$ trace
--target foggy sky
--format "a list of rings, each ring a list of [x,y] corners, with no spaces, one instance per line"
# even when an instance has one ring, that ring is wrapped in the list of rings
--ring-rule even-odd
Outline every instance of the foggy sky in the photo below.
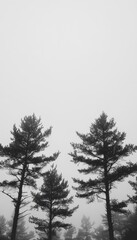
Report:
[[[8,144],[10,140],[10,132],[14,123],[18,126],[22,117],[33,113],[41,117],[43,125],[46,128],[53,125],[53,131],[49,141],[49,147],[48,152],[60,151],[61,153],[57,161],[59,172],[72,183],[71,177],[73,177],[77,174],[76,167],[70,161],[71,159],[68,153],[72,151],[70,143],[78,140],[75,132],[87,133],[92,122],[104,111],[108,114],[109,118],[114,117],[119,131],[125,131],[127,134],[127,142],[137,144],[137,112],[136,108],[137,96],[137,0],[117,0],[113,1],[107,0],[100,0],[96,1],[92,0],[28,0],[0,0],[0,110],[1,114],[0,121],[0,142],[3,144]],[[81,207],[73,217],[73,222],[78,224],[83,213],[90,215],[91,221],[93,217],[97,222],[99,218],[99,212],[103,205],[99,202],[96,209],[93,204],[89,206],[85,204],[85,200],[79,200]],[[6,206],[5,215],[9,210]],[[126,186],[125,189],[122,194],[126,194]]]

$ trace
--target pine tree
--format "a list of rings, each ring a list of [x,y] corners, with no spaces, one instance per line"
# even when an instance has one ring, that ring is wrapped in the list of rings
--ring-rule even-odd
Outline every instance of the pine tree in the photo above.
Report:
[[[81,226],[79,230],[78,231],[77,237],[75,238],[80,239],[90,240],[91,238],[91,230],[94,224],[93,222],[91,225],[90,218],[85,216],[84,214],[81,220]]]
[[[124,178],[137,171],[137,165],[130,162],[126,163],[124,157],[127,157],[131,154],[137,150],[137,146],[130,144],[123,146],[126,135],[124,132],[121,133],[116,129],[114,119],[107,120],[107,115],[104,113],[102,113],[99,118],[94,121],[96,122],[92,124],[90,128],[90,132],[87,134],[81,134],[77,132],[77,134],[82,141],[82,143],[72,143],[72,145],[74,152],[70,154],[73,162],[77,164],[81,163],[87,166],[86,168],[79,169],[79,172],[85,174],[90,174],[89,180],[85,180],[73,179],[76,184],[79,184],[75,188],[77,192],[77,197],[83,198],[87,198],[90,203],[95,200],[95,196],[102,199],[106,201],[106,206],[107,218],[109,230],[109,236],[110,240],[114,240],[114,236],[112,218],[111,210],[117,211],[126,206],[125,202],[118,203],[117,201],[113,201],[111,205],[110,193],[116,183],[123,180]],[[122,160],[124,160],[124,164],[122,166]]]
[[[36,229],[40,231],[45,233],[45,238],[49,240],[51,240],[54,235],[56,234],[56,230],[65,229],[72,225],[64,222],[64,218],[72,216],[73,212],[79,207],[70,208],[69,205],[74,202],[73,201],[73,196],[69,197],[68,182],[63,179],[62,176],[57,173],[57,171],[56,167],[52,166],[52,168],[48,171],[43,174],[43,178],[44,182],[39,192],[37,193],[33,193],[35,205],[35,208],[39,208],[43,211],[45,211],[45,215],[46,215],[45,219],[40,219],[36,217],[31,217],[30,220],[31,222],[37,224]]]
[[[1,183],[1,187],[4,187],[3,192],[5,194],[11,198],[15,206],[15,211],[14,216],[11,236],[11,240],[16,240],[16,233],[17,225],[19,217],[24,213],[20,211],[25,204],[26,206],[26,201],[27,195],[24,191],[24,187],[29,186],[27,187],[32,187],[36,188],[36,179],[39,178],[40,174],[42,170],[46,165],[48,163],[55,160],[58,156],[59,152],[52,155],[54,156],[47,157],[40,153],[48,147],[48,143],[46,139],[51,133],[51,128],[50,128],[43,132],[43,127],[41,123],[41,118],[37,119],[34,114],[31,116],[27,116],[21,121],[21,125],[18,129],[14,124],[13,128],[11,142],[8,146],[2,147],[1,145],[1,155],[6,159],[0,163],[6,169],[9,171],[9,175],[13,177],[13,180],[9,181],[6,180]],[[14,190],[16,188],[17,196],[14,195]]]

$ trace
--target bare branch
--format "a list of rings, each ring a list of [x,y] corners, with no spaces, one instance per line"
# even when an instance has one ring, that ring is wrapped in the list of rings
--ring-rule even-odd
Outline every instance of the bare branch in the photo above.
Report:
[[[16,198],[14,198],[9,194],[3,190],[1,192],[11,198],[14,202],[15,204],[17,202]]]

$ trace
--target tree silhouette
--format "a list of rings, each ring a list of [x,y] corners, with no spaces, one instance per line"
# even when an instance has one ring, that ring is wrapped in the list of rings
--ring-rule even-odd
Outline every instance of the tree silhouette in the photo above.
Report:
[[[72,226],[68,229],[67,230],[64,234],[65,240],[68,240],[73,239],[73,236],[76,232],[76,228],[73,226]]]
[[[76,237],[78,239],[90,240],[91,238],[91,230],[94,224],[93,222],[91,225],[90,218],[85,216],[84,214],[81,220],[81,226],[79,230],[78,229],[78,233]]]
[[[125,132],[121,133],[115,128],[115,124],[114,119],[108,121],[106,113],[102,113],[98,119],[91,125],[89,134],[81,134],[77,132],[77,136],[78,135],[82,141],[82,143],[72,143],[72,145],[74,152],[70,154],[73,159],[72,161],[77,164],[81,163],[87,165],[87,168],[79,169],[79,172],[85,174],[90,174],[89,180],[82,180],[74,178],[73,181],[79,185],[75,188],[77,192],[77,197],[83,198],[87,198],[90,203],[94,200],[95,196],[102,199],[106,201],[106,206],[107,218],[109,230],[109,236],[110,240],[114,240],[114,236],[112,218],[111,210],[119,211],[127,205],[124,201],[120,203],[117,201],[112,201],[111,205],[110,193],[116,182],[122,181],[124,178],[137,171],[137,164],[123,162],[125,163],[122,166],[122,160],[137,150],[137,146],[130,144],[122,146],[126,136]]]
[[[98,240],[109,240],[109,236],[108,231],[105,227],[104,229],[104,226],[101,225],[97,227],[97,229],[96,227],[92,233],[92,235],[93,239]]]
[[[5,217],[2,215],[0,217],[0,239],[4,234],[5,236],[5,234],[7,230],[7,226]]]
[[[45,238],[48,238],[48,240],[51,240],[54,235],[56,234],[56,230],[64,229],[68,228],[71,224],[63,222],[65,218],[68,217],[72,216],[73,212],[79,207],[70,208],[69,205],[74,202],[73,201],[73,197],[69,197],[68,182],[63,179],[62,176],[57,173],[57,171],[56,167],[52,166],[52,168],[48,171],[43,174],[43,178],[44,182],[39,192],[37,193],[33,193],[34,201],[36,203],[35,208],[39,208],[44,211],[45,211],[46,215],[45,219],[40,219],[34,216],[30,218],[30,221],[36,224],[37,225],[36,229],[42,232],[45,232]]]
[[[10,181],[5,180],[1,184],[4,188],[2,192],[11,198],[15,206],[15,211],[13,221],[12,231],[11,236],[11,240],[15,240],[17,227],[18,219],[24,215],[23,211],[21,212],[22,207],[26,205],[26,201],[27,195],[24,191],[24,187],[28,186],[36,188],[36,179],[39,178],[40,174],[42,170],[46,165],[48,163],[55,160],[59,154],[57,153],[53,154],[53,156],[47,157],[43,155],[38,154],[48,146],[46,139],[51,133],[51,128],[50,128],[43,132],[43,127],[41,123],[41,118],[37,119],[34,114],[31,116],[27,116],[21,121],[21,125],[18,129],[14,124],[13,128],[11,142],[9,146],[3,147],[1,145],[1,156],[6,157],[6,159],[0,163],[4,168],[9,170],[9,174],[14,178]],[[16,197],[12,190],[16,189],[17,195]]]

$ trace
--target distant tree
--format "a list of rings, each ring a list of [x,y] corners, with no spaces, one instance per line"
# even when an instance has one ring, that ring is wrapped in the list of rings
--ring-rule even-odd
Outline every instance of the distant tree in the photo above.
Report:
[[[63,222],[65,218],[68,217],[72,216],[73,212],[79,207],[70,208],[69,205],[74,202],[73,201],[73,197],[69,197],[68,182],[63,179],[62,175],[58,175],[56,167],[52,166],[52,168],[48,171],[43,174],[43,178],[44,182],[40,190],[37,194],[33,193],[33,197],[34,197],[33,201],[36,203],[35,208],[39,208],[43,211],[45,211],[46,215],[45,219],[40,219],[36,217],[31,217],[30,220],[31,222],[36,224],[37,225],[36,229],[40,231],[45,232],[45,239],[51,240],[54,235],[55,235],[57,230],[64,228],[64,229],[68,228],[71,224]],[[63,221],[60,220],[63,219]]]
[[[0,240],[9,240],[9,238],[5,235],[4,235],[0,237]]]
[[[25,222],[22,218],[18,220],[18,222],[16,234],[16,240],[29,240],[34,239],[34,233],[33,231],[29,231],[28,233],[28,230],[25,225]],[[13,220],[11,220],[7,222],[8,226],[8,230],[7,234],[10,238],[12,228],[12,224]]]
[[[0,238],[6,234],[7,228],[7,224],[6,219],[2,214],[0,217]]]
[[[118,240],[122,239],[122,238],[124,235],[127,223],[127,220],[130,213],[128,210],[126,213],[113,212],[112,214],[113,220],[113,226],[115,237]],[[103,217],[103,223],[105,227],[105,230],[108,226],[107,216],[105,214]]]
[[[117,240],[121,240],[125,233],[126,228],[127,224],[127,220],[129,215],[129,212],[126,212],[126,214],[121,213],[117,212],[113,212],[112,217],[113,215],[113,226],[115,235],[115,239]],[[98,240],[109,240],[108,225],[107,217],[108,216],[104,215],[102,217],[102,225],[101,225],[94,229],[94,232],[93,230],[92,235],[93,239]]]
[[[67,229],[67,230],[64,234],[65,239],[67,240],[68,238],[68,240],[73,238],[73,236],[76,232],[76,228],[73,226],[71,226],[71,227]]]
[[[78,144],[72,142],[72,145],[74,152],[70,154],[73,159],[72,161],[77,164],[81,163],[87,165],[87,168],[79,169],[79,173],[90,174],[89,180],[81,180],[74,178],[73,181],[79,185],[75,189],[77,192],[77,197],[84,198],[88,199],[89,203],[94,201],[95,196],[104,200],[105,200],[106,206],[107,218],[109,230],[109,236],[110,240],[114,240],[114,236],[112,216],[112,211],[119,211],[127,205],[124,201],[120,203],[116,201],[111,202],[110,193],[115,183],[122,181],[126,177],[136,172],[137,170],[137,165],[130,162],[127,164],[123,158],[128,156],[137,150],[137,146],[131,144],[122,146],[126,136],[125,132],[121,133],[115,128],[115,124],[114,119],[108,121],[106,113],[102,113],[98,119],[91,125],[89,134],[81,134],[77,132],[77,136],[78,135],[83,142]],[[124,164],[122,166],[122,160],[124,160]]]
[[[76,238],[80,239],[89,240],[91,239],[91,230],[94,224],[93,222],[91,225],[90,218],[85,216],[84,214],[81,220],[81,226],[79,230],[78,229],[78,234],[77,234]]]
[[[79,228],[76,236],[76,239],[81,240],[85,239],[84,238],[84,234],[81,228]]]
[[[60,231],[56,231],[55,235],[53,236],[52,240],[61,240],[61,231],[59,230]]]
[[[130,184],[135,192],[135,194],[133,196],[129,196],[129,202],[130,202],[136,205],[137,207],[137,178],[136,176],[136,181],[135,182],[133,181],[129,181]]]
[[[12,231],[11,236],[11,240],[15,240],[16,236],[16,231],[19,217],[24,213],[19,210],[26,204],[27,193],[26,195],[23,188],[27,186],[36,188],[36,179],[39,178],[41,172],[43,168],[48,163],[55,160],[59,154],[57,153],[50,157],[46,157],[43,155],[39,155],[40,152],[44,150],[48,145],[46,139],[51,133],[51,128],[50,128],[43,132],[43,127],[41,123],[41,118],[37,119],[34,114],[31,116],[27,116],[21,121],[21,125],[18,129],[14,124],[13,131],[11,132],[12,136],[10,146],[2,147],[1,145],[1,156],[6,157],[5,161],[1,162],[1,165],[10,172],[8,173],[14,178],[11,180],[6,180],[1,183],[1,187],[4,187],[3,192],[5,194],[11,198],[15,206],[15,211],[13,221]],[[17,196],[13,195],[13,189],[16,189]],[[10,190],[12,193],[9,193]]]
[[[128,217],[128,214],[114,213],[113,214],[113,220],[114,230],[115,236],[117,240],[121,240],[124,235],[126,226],[126,222]]]
[[[136,240],[137,238],[137,207],[136,207],[133,213],[130,214],[127,219],[125,226],[125,231],[124,236],[120,239],[125,240]]]
[[[93,239],[98,240],[109,240],[109,234],[107,229],[102,225],[101,225],[96,228],[94,230],[91,235],[92,235]]]

